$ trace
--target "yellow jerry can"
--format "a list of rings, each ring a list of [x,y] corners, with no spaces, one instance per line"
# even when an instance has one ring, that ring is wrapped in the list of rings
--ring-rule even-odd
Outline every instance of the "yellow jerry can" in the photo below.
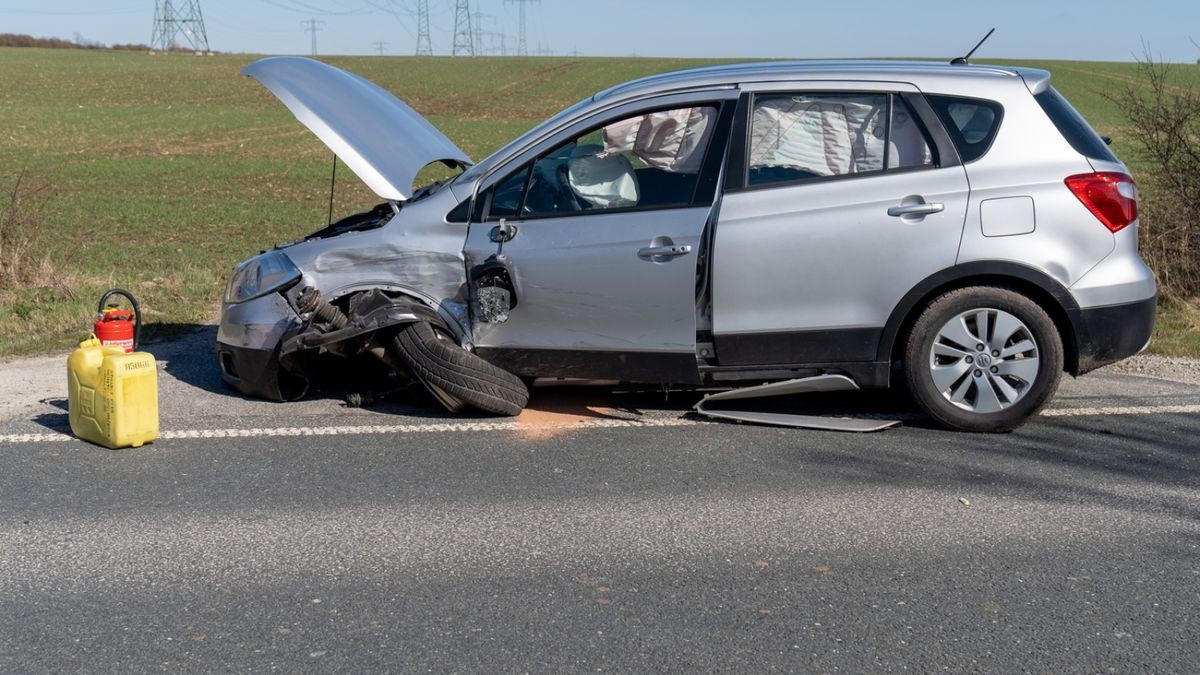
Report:
[[[83,342],[68,358],[68,404],[70,425],[73,433],[79,438],[111,448],[138,447],[157,438],[159,430],[156,362],[152,355],[145,352],[126,353],[122,346],[106,346],[93,336]]]

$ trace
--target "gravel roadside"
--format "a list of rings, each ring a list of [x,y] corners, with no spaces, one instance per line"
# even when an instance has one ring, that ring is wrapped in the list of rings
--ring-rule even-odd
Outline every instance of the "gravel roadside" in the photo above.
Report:
[[[1104,367],[1102,371],[1168,380],[1178,382],[1200,386],[1200,360],[1178,357],[1171,357],[1149,354],[1141,354],[1120,362]]]

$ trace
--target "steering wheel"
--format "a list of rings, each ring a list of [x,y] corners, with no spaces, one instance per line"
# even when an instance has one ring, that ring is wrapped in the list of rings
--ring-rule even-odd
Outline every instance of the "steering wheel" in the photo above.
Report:
[[[524,213],[529,214],[550,213],[567,213],[585,210],[569,185],[565,158],[545,158],[536,166],[527,192]],[[556,163],[552,168],[544,165],[552,161]],[[546,174],[550,174],[553,178],[547,179]],[[539,166],[545,167],[542,171],[538,170]]]
[[[573,211],[583,211],[591,207],[585,202],[581,202],[577,194],[571,186],[569,175],[569,160],[560,163],[556,168],[556,172],[558,179],[558,190],[564,202],[571,206]]]

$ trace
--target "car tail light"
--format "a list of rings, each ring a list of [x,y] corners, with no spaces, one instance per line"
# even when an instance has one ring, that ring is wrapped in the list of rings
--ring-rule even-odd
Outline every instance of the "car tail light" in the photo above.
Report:
[[[1116,233],[1137,219],[1137,190],[1132,178],[1126,174],[1115,172],[1098,172],[1094,173],[1074,175],[1065,179],[1066,185],[1072,192],[1111,232]]]

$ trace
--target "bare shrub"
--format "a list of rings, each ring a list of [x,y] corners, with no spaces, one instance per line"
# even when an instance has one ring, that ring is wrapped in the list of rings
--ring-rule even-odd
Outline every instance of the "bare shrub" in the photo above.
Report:
[[[37,255],[34,249],[34,234],[46,227],[45,207],[53,195],[53,187],[45,183],[34,183],[29,180],[26,170],[22,169],[13,181],[12,186],[2,198],[3,203],[0,207],[0,290],[7,290],[32,287],[64,290],[69,287],[62,283],[47,254]]]
[[[1141,170],[1139,174],[1140,243],[1142,254],[1158,276],[1160,291],[1164,296],[1190,298],[1200,295],[1200,92],[1193,87],[1172,85],[1170,64],[1155,61],[1147,49],[1139,64],[1139,81],[1107,96],[1128,118]]]

